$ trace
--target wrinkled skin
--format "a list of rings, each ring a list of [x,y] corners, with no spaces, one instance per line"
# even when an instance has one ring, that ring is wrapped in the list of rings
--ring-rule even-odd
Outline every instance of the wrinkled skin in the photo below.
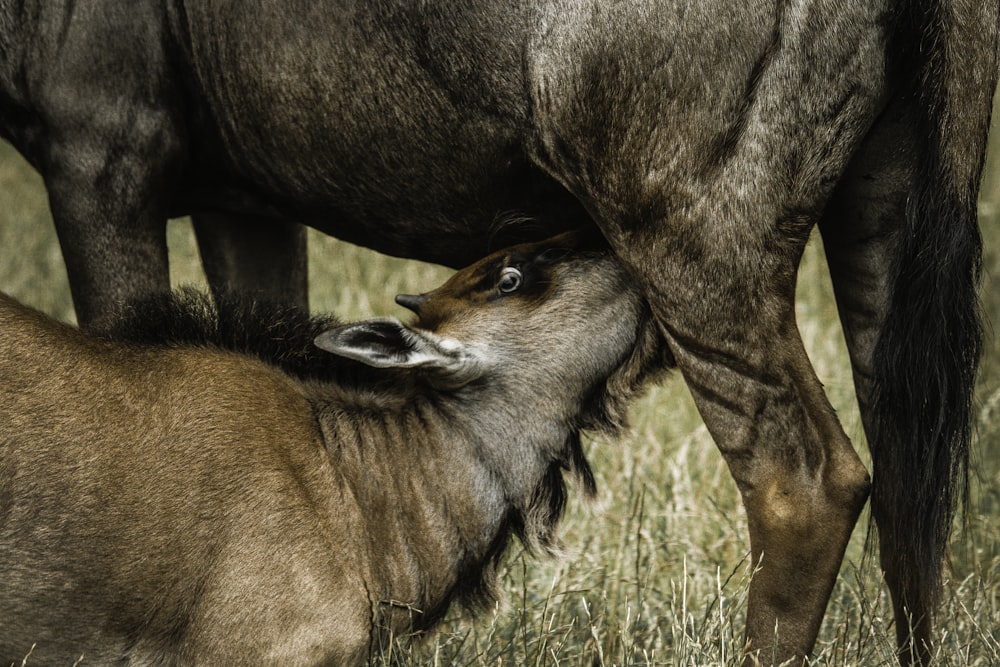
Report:
[[[530,3],[280,2],[276,0],[134,3],[0,0],[0,128],[45,177],[80,322],[99,332],[113,303],[168,286],[164,225],[168,215],[192,213],[210,280],[305,304],[304,239],[300,223],[383,252],[458,266],[511,242],[596,224],[643,288],[706,423],[727,461],[747,507],[753,556],[761,566],[750,589],[747,640],[780,660],[810,652],[846,543],[870,488],[867,474],[826,400],[795,327],[793,299],[797,265],[811,229],[821,224],[876,468],[873,512],[882,532],[882,560],[894,598],[903,660],[926,661],[941,554],[966,458],[968,397],[979,344],[972,293],[978,250],[974,205],[996,75],[997,9],[994,3],[819,0],[805,3],[558,0]],[[955,280],[915,288],[918,297],[934,292],[925,311],[905,311],[899,286],[910,281],[909,258]],[[907,255],[895,243],[920,220],[940,220],[936,229],[908,235],[937,253],[941,234],[957,241],[935,264],[915,246]],[[899,488],[929,460],[925,493],[911,507]],[[927,412],[945,428],[908,425],[915,412]],[[912,516],[931,516],[929,530],[904,524]]]

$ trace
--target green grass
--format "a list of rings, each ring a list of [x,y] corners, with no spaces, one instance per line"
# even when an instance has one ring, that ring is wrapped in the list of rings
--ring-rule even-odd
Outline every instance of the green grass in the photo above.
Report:
[[[386,647],[385,662],[406,665],[731,665],[739,662],[748,572],[746,520],[734,485],[680,378],[673,376],[654,389],[632,410],[632,432],[619,442],[593,441],[587,447],[601,489],[594,503],[584,503],[574,494],[561,530],[567,554],[559,560],[534,559],[515,549],[504,568],[505,603],[474,620],[456,610],[441,629],[412,648]],[[940,665],[1000,665],[1000,456],[1000,347],[990,334],[978,389],[979,418],[974,497],[967,529],[957,531],[938,631]],[[68,287],[40,180],[7,145],[0,145],[0,289],[63,320],[73,319]],[[449,272],[438,267],[389,258],[314,234],[310,238],[312,306],[350,319],[401,312],[391,301],[395,293],[424,291],[438,284]],[[816,665],[894,665],[891,618],[886,595],[872,558],[862,558],[867,516],[863,516],[851,543],[816,648]],[[800,275],[798,315],[809,353],[850,438],[863,450],[863,439],[845,350],[818,240],[808,247]],[[995,138],[980,206],[987,247],[982,297],[988,318],[1000,322],[1000,293],[995,289],[1000,259],[1000,138]],[[168,228],[174,284],[203,283],[188,223],[174,220]]]

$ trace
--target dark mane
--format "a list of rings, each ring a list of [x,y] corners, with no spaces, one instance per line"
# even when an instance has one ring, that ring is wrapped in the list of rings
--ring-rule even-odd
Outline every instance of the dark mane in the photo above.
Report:
[[[429,627],[442,618],[454,599],[473,613],[485,611],[500,599],[498,570],[508,554],[512,538],[516,536],[528,553],[553,555],[559,552],[561,545],[555,531],[566,505],[567,493],[564,472],[576,473],[587,497],[597,492],[592,473],[582,451],[579,432],[575,431],[568,437],[563,458],[552,462],[537,486],[527,506],[510,508],[489,548],[481,558],[464,562],[459,566],[459,574],[455,586],[439,607],[430,611],[421,621],[421,627]]]
[[[516,536],[529,553],[556,554],[562,546],[555,532],[566,505],[567,495],[565,472],[574,476],[586,497],[593,497],[597,490],[593,474],[582,447],[581,437],[584,430],[613,436],[627,426],[627,409],[640,393],[677,363],[648,310],[639,325],[635,346],[611,375],[584,401],[575,426],[568,435],[560,457],[553,461],[536,488],[527,506],[511,508],[496,538],[485,556],[477,562],[464,564],[454,592],[460,602],[471,611],[484,611],[498,600],[498,569],[507,553],[511,538]],[[427,620],[431,624],[443,615],[450,603],[446,603]]]
[[[280,368],[291,375],[304,379],[323,379],[359,365],[318,349],[313,341],[321,332],[339,325],[339,321],[331,316],[313,316],[295,307],[262,301],[243,294],[225,293],[214,298],[199,290],[189,287],[132,302],[123,308],[116,319],[115,328],[104,336],[108,339],[143,346],[188,347],[214,347],[254,357]]]

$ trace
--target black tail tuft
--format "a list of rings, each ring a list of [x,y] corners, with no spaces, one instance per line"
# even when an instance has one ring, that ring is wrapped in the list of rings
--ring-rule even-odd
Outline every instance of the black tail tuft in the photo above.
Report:
[[[897,608],[905,607],[917,624],[928,623],[939,595],[943,560],[954,517],[967,496],[973,386],[983,341],[977,294],[982,248],[977,219],[976,202],[987,137],[992,90],[977,90],[991,84],[971,80],[977,72],[961,72],[965,55],[954,47],[962,17],[945,2],[914,0],[897,17],[895,43],[890,45],[916,114],[919,160],[891,275],[891,302],[874,354],[873,429],[871,447],[873,462],[872,512],[879,530],[883,565]],[[995,46],[973,55],[987,71],[995,71]]]

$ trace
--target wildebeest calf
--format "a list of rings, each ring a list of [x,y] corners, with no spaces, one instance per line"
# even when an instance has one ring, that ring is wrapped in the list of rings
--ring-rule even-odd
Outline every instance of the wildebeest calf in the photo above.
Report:
[[[114,340],[94,338],[3,297],[0,305],[0,589],[0,660],[17,661],[33,650],[28,664],[69,664],[82,655],[88,664],[358,664],[367,659],[386,635],[427,628],[441,617],[451,602],[490,599],[496,566],[512,536],[543,552],[554,545],[553,529],[564,502],[563,470],[574,471],[588,490],[594,483],[580,447],[580,429],[613,427],[621,423],[625,403],[649,375],[669,362],[645,302],[612,255],[566,236],[493,254],[426,295],[398,298],[419,315],[413,328],[387,318],[346,325],[292,317],[287,310],[267,319],[258,305],[243,313],[190,296],[146,305]]]

